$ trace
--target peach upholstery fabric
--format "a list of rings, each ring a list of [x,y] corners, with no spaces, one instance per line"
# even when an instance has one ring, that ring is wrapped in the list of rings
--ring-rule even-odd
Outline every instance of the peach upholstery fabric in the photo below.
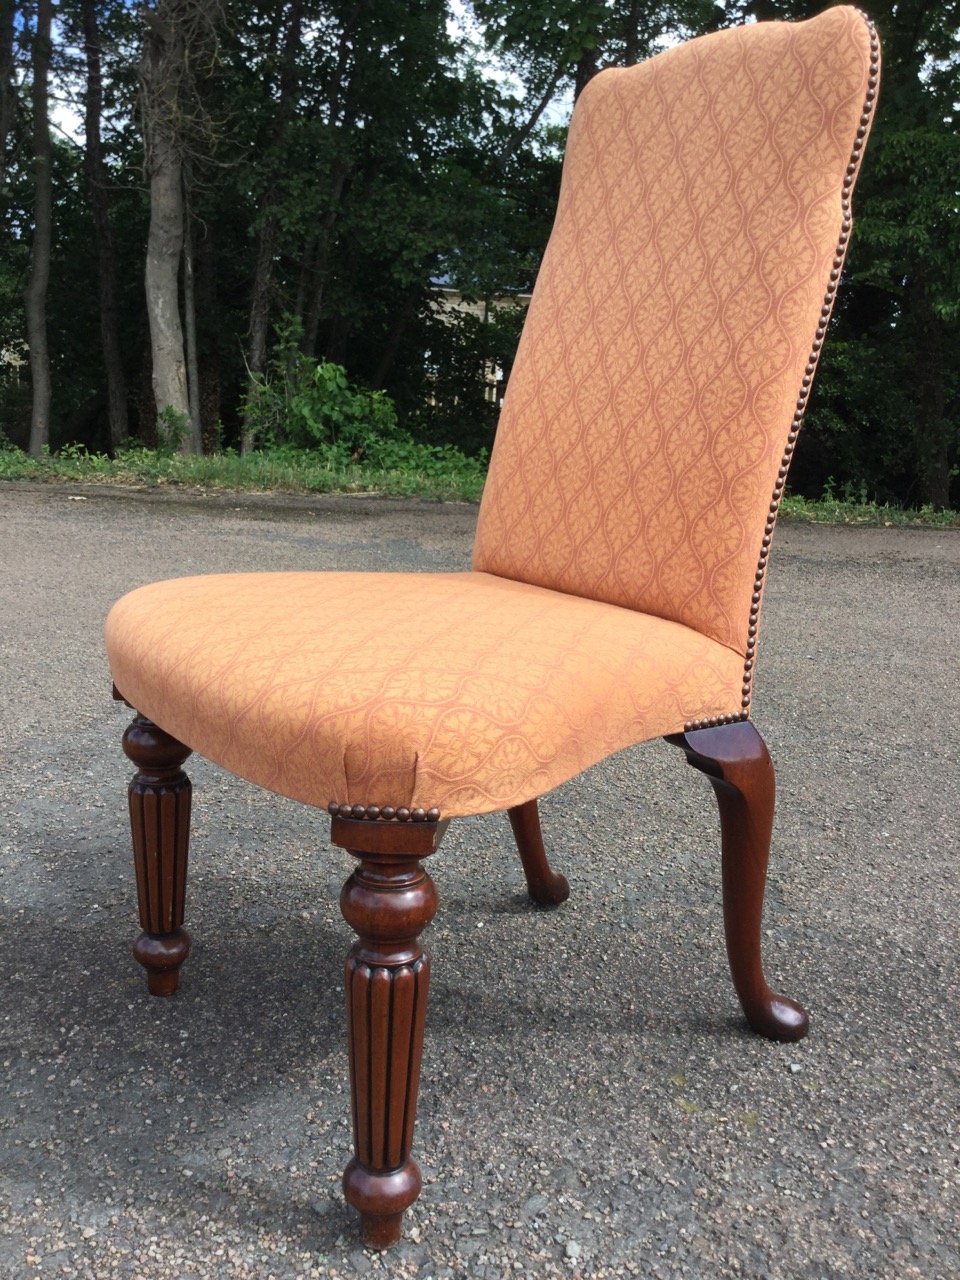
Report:
[[[681,729],[686,720],[728,713],[738,700],[743,660],[735,652],[676,623],[480,573],[412,574],[269,573],[183,578],[139,588],[116,603],[107,622],[108,651],[116,685],[127,701],[184,743],[233,772],[291,798],[324,807],[328,802],[439,807],[446,818],[498,809],[535,798],[624,745]]]
[[[603,71],[582,92],[572,122],[556,223],[536,286],[501,418],[482,507],[474,563],[477,569],[674,619],[743,653],[763,527],[839,242],[842,185],[864,104],[870,57],[868,25],[854,9],[839,7],[803,24],[765,23],[701,37],[632,69]]]
[[[107,621],[108,650],[117,688],[132,705],[189,746],[243,777],[302,802],[439,808],[445,818],[503,808],[535,798],[622,746],[683,729],[684,723],[740,714],[751,601],[767,513],[838,249],[842,186],[863,109],[870,55],[867,25],[854,10],[839,7],[806,24],[762,24],[694,40],[637,68],[600,73],[581,96],[571,129],[558,217],[536,288],[503,412],[481,512],[473,573],[438,575],[269,574],[186,578],[139,589],[118,602]]]

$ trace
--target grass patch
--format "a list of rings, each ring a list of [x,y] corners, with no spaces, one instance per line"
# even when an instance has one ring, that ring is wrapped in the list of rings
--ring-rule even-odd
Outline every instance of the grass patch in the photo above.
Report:
[[[469,458],[450,446],[415,445],[406,442],[376,462],[352,461],[341,448],[328,448],[309,451],[284,448],[241,456],[231,452],[199,457],[187,457],[140,448],[121,450],[114,459],[73,445],[36,459],[10,446],[0,449],[0,479],[69,483],[84,482],[154,488],[171,487],[211,490],[297,493],[375,493],[397,496],[417,496],[441,500],[477,501],[481,495],[487,466],[485,458]]]
[[[379,460],[354,461],[339,446],[307,450],[283,447],[242,457],[231,451],[202,457],[186,457],[139,448],[123,449],[114,459],[73,444],[37,460],[8,445],[0,447],[0,479],[70,483],[83,482],[145,487],[172,487],[209,490],[297,493],[375,493],[392,496],[417,496],[430,499],[476,502],[481,497],[487,464],[486,458],[469,458],[451,446],[424,445],[403,441],[383,446]],[[781,518],[800,522],[863,526],[960,528],[960,512],[926,507],[916,510],[835,496],[829,492],[817,501],[787,494],[781,503]]]
[[[914,509],[873,502],[858,501],[827,495],[820,499],[813,500],[787,494],[781,503],[780,512],[781,518],[802,522],[838,525],[947,528],[960,527],[960,512],[953,510],[936,511],[930,506]]]

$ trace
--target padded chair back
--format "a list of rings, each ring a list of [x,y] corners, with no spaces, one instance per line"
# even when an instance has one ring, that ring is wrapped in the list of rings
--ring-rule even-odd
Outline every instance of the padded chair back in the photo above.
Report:
[[[879,54],[875,34],[858,10],[839,6],[804,24],[765,23],[704,36],[630,69],[608,69],[592,79],[578,100],[571,125],[556,222],[540,271],[502,413],[481,511],[474,563],[476,569],[677,620],[747,656],[752,652],[767,552],[780,496],[850,233],[849,197],[872,114]]]

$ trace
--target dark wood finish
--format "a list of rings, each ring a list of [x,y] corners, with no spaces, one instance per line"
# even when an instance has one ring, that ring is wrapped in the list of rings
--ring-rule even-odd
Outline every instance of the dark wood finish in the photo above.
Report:
[[[406,856],[426,856],[436,851],[447,828],[449,819],[437,822],[401,823],[390,821],[374,822],[363,819],[350,819],[333,816],[331,826],[331,843],[357,854],[390,854],[395,853]]]
[[[563,875],[553,871],[549,865],[543,843],[537,799],[508,809],[508,813],[526,879],[529,896],[534,903],[544,906],[558,905],[566,901],[570,893],[569,883]]]
[[[123,750],[139,769],[129,785],[129,804],[140,921],[143,931],[133,947],[134,956],[147,971],[149,993],[158,996],[172,995],[179,985],[179,970],[190,952],[191,938],[183,927],[192,785],[181,767],[191,751],[142,715],[137,714],[123,736]]]
[[[808,1032],[808,1016],[799,1003],[771,991],[764,976],[761,958],[761,921],[775,800],[774,770],[764,742],[751,721],[742,721],[673,735],[666,740],[684,749],[689,763],[707,775],[717,796],[721,822],[723,909],[728,958],[736,991],[752,1030],[778,1041],[797,1041]]]
[[[359,937],[346,960],[345,979],[355,1155],[344,1172],[343,1185],[347,1201],[360,1211],[363,1242],[370,1247],[384,1250],[401,1237],[403,1211],[420,1195],[420,1169],[411,1157],[431,962],[419,943],[419,934],[433,918],[438,901],[433,882],[418,860],[437,849],[446,823],[396,823],[333,818],[332,842],[348,849],[360,862],[341,893],[341,913]],[[367,847],[355,848],[349,842],[363,840]]]

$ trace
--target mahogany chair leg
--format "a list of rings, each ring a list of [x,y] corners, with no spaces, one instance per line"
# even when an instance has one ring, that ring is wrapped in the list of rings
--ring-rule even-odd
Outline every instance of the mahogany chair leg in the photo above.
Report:
[[[565,877],[550,868],[543,843],[538,808],[538,803],[535,799],[509,809],[508,814],[519,852],[531,900],[538,905],[559,905],[569,897],[570,887]]]
[[[344,1197],[360,1212],[362,1240],[368,1247],[384,1250],[401,1238],[403,1212],[418,1198],[421,1188],[420,1169],[411,1158],[431,964],[417,937],[436,914],[437,891],[419,859],[435,850],[447,824],[423,821],[403,823],[333,818],[332,840],[360,860],[342,891],[342,915],[359,936],[346,961],[345,982],[355,1153],[343,1176]]]
[[[772,1040],[797,1041],[808,1032],[808,1015],[799,1004],[772,991],[765,980],[761,958],[761,920],[775,799],[774,769],[762,738],[751,721],[741,721],[670,736],[667,741],[684,749],[689,763],[707,775],[717,796],[721,824],[723,905],[727,951],[735,989],[752,1030]]]
[[[180,766],[192,752],[141,714],[137,714],[123,736],[123,750],[138,768],[128,791],[140,921],[143,931],[133,947],[133,955],[147,971],[149,993],[158,996],[172,995],[179,985],[179,969],[190,953],[191,939],[183,926],[192,785]]]

